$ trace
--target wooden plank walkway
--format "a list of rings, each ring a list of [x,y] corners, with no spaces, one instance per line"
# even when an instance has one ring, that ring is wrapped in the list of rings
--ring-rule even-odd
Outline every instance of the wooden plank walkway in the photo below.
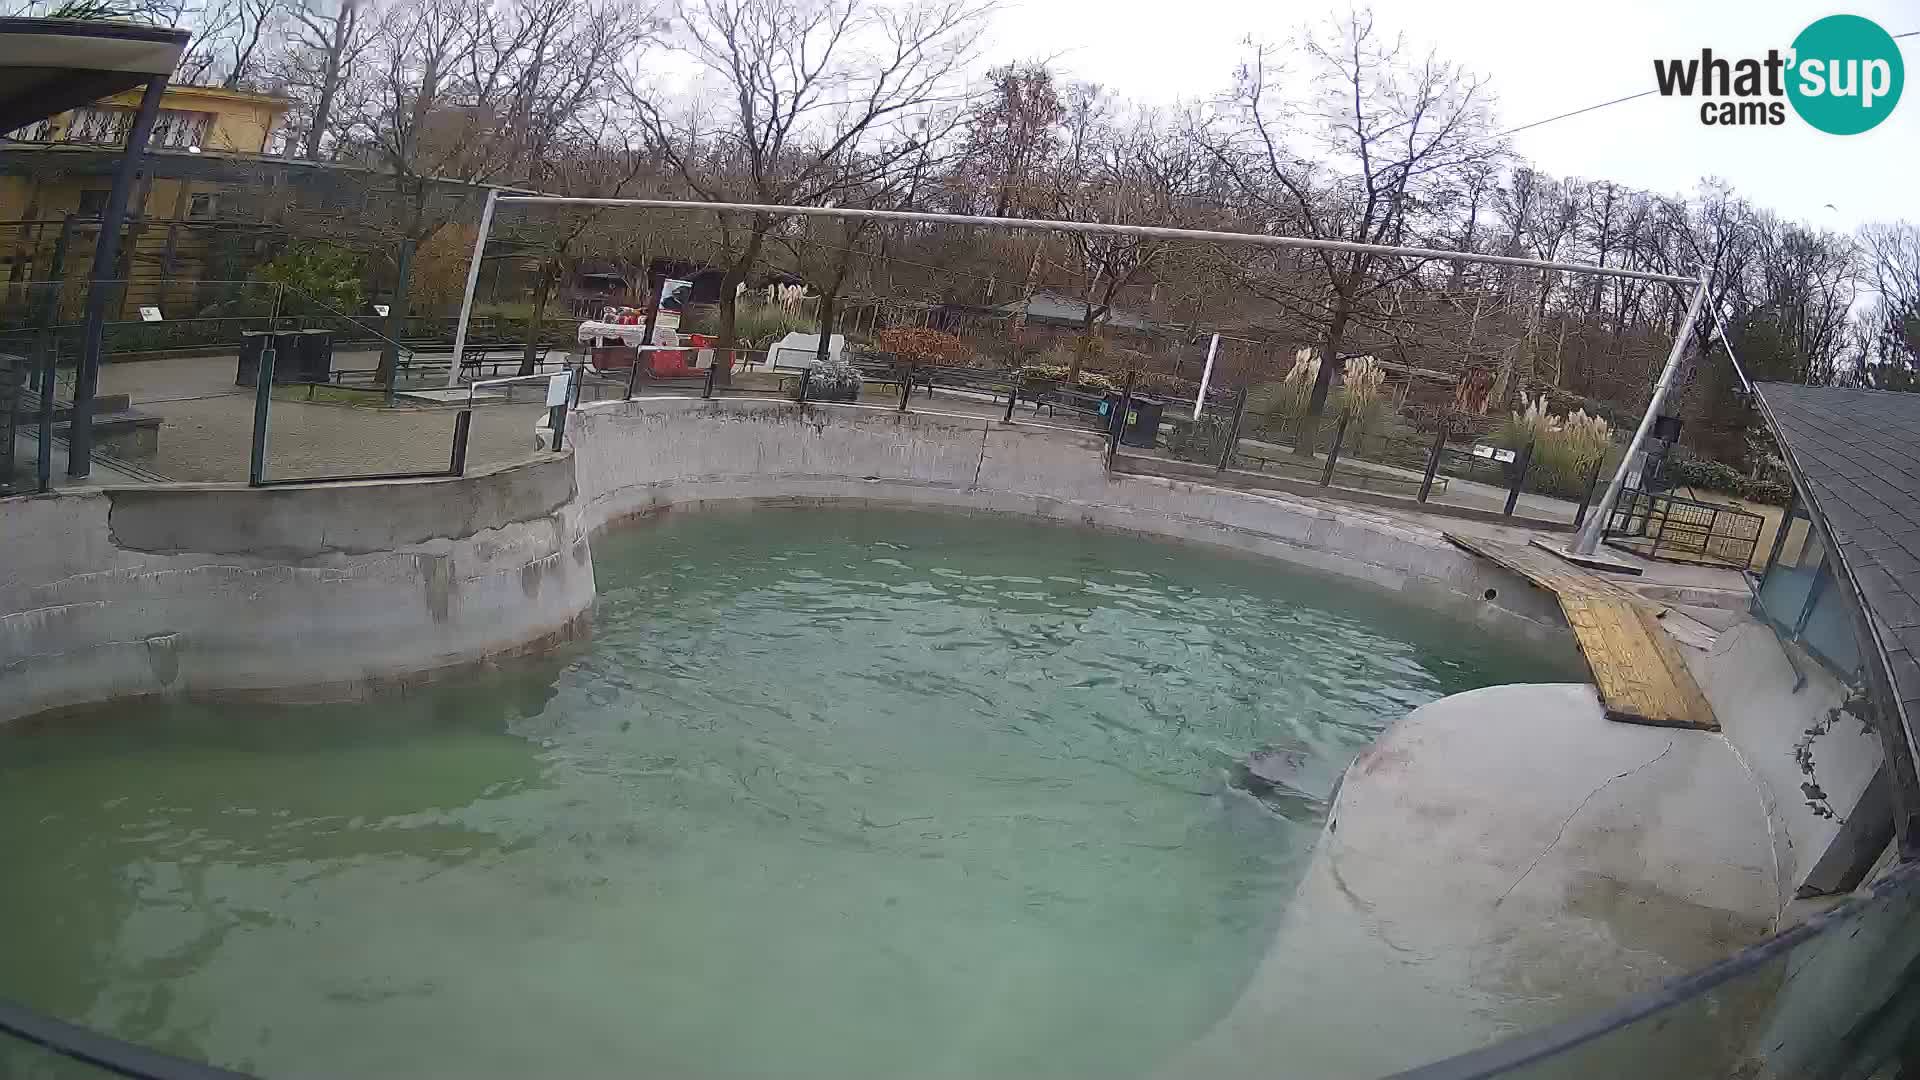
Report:
[[[1623,722],[1718,731],[1717,717],[1688,669],[1676,643],[1660,624],[1656,607],[1620,586],[1537,547],[1508,544],[1447,533],[1449,542],[1522,575],[1536,586],[1552,591],[1576,636],[1577,643],[1592,672],[1607,718]]]

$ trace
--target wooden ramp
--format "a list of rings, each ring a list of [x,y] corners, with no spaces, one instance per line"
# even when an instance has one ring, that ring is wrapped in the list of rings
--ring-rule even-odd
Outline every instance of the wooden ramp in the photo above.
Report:
[[[1449,542],[1526,577],[1533,585],[1553,591],[1576,637],[1577,643],[1592,672],[1607,718],[1632,723],[1719,731],[1717,718],[1686,665],[1678,646],[1661,625],[1656,607],[1612,582],[1537,547],[1501,543],[1447,533]]]

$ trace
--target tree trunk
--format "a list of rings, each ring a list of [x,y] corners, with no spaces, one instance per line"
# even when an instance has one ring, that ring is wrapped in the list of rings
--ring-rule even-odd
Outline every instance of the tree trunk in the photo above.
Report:
[[[835,292],[823,292],[820,297],[818,312],[818,341],[815,357],[815,364],[825,364],[829,358],[831,341],[837,310],[837,297]]]
[[[721,282],[719,299],[720,317],[715,363],[714,385],[719,386],[731,386],[732,360],[736,345],[737,287],[743,281],[758,257],[771,224],[756,220],[747,246],[740,258],[730,265]]]
[[[519,375],[528,376],[535,373],[537,365],[538,341],[543,324],[543,317],[557,273],[558,258],[550,258],[543,262],[537,285],[529,326],[528,339],[524,349]]]
[[[1351,313],[1351,299],[1345,286],[1336,287],[1331,316],[1322,342],[1320,364],[1309,401],[1306,415],[1302,419],[1299,433],[1295,441],[1294,454],[1304,456],[1311,456],[1317,443],[1319,419],[1324,412],[1334,373],[1338,366],[1339,351]]]
[[[1083,317],[1066,381],[1070,385],[1078,382],[1085,363],[1092,351],[1095,317],[1093,309],[1089,302],[1083,302]]]
[[[401,239],[397,261],[395,285],[384,329],[388,340],[384,343],[374,381],[377,386],[388,387],[392,385],[398,358],[398,341],[408,309],[407,297],[409,291],[415,240],[410,236]]]

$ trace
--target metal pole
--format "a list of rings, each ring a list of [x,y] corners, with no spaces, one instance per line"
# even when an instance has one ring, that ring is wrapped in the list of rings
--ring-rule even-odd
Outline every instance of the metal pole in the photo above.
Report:
[[[1013,420],[1013,415],[1017,400],[1017,395],[1020,384],[1017,371],[1009,382],[1008,391],[1008,397],[1005,414],[1002,419],[1002,424],[1011,424]]]
[[[1192,418],[1196,421],[1200,418],[1212,376],[1220,334],[1216,332],[1212,335],[1196,399]]]
[[[717,356],[714,362],[709,363],[701,396],[704,399],[710,399],[713,395],[717,365]]]
[[[82,350],[70,414],[67,475],[77,478],[89,475],[92,446],[92,418],[102,353],[108,286],[118,261],[121,232],[136,172],[142,158],[169,80],[165,75],[155,76],[148,81],[104,208],[88,292]]]
[[[1503,516],[1513,516],[1530,466],[1536,443],[1530,439],[1514,463],[1515,469],[1503,511]]]
[[[1584,524],[1592,500],[1593,489],[1597,482],[1599,473],[1604,463],[1604,453],[1601,458],[1597,460],[1585,479],[1581,501],[1578,506],[1573,524],[1576,531]]]
[[[803,404],[807,399],[807,395],[811,376],[813,371],[811,366],[802,371],[797,390],[795,401]]]
[[[489,235],[495,207],[499,197],[499,189],[490,189],[485,202],[474,245],[454,340],[452,356],[446,388],[457,386],[461,369],[461,361],[485,246]]]
[[[457,412],[450,463],[449,474],[453,476],[463,476],[472,416],[471,407]]]
[[[260,355],[256,375],[256,397],[254,409],[249,482],[249,486],[260,486],[265,482],[267,432],[274,372],[275,354],[271,334]]]
[[[763,214],[778,217],[818,217],[932,223],[976,227],[1134,237],[1388,255],[1400,257],[1517,266],[1597,274],[1623,278],[1691,285],[1698,279],[1589,264],[1277,235],[1041,219],[1023,219],[913,211],[896,211],[859,208],[706,202],[686,200],[571,197],[532,194],[500,196],[502,202],[559,205],[625,206],[630,208],[675,211]]]
[[[1135,383],[1136,372],[1130,370],[1127,374],[1121,395],[1116,405],[1113,415],[1109,417],[1109,427],[1108,444],[1105,463],[1107,470],[1111,471],[1118,449],[1121,436],[1131,404],[1133,387]]]
[[[904,413],[908,410],[912,379],[913,366],[909,365],[902,369],[901,388],[901,393],[898,405],[898,411]]]
[[[1666,363],[1645,413],[1614,476],[1594,513],[1579,530],[1570,549],[1574,555],[1593,556],[1600,541],[1602,530],[1617,503],[1628,473],[1645,442],[1673,384],[1707,294],[1708,280],[1703,276],[1693,294],[1680,330],[1676,336]]]
[[[1449,437],[1452,417],[1451,413],[1442,415],[1437,429],[1435,441],[1427,463],[1417,501],[1423,503],[1428,501],[1446,443]]]
[[[1230,427],[1223,445],[1222,453],[1216,468],[1216,473],[1224,472],[1231,466],[1236,450],[1240,431],[1248,398],[1248,390],[1243,387],[1238,390],[1235,407]]]
[[[1347,411],[1343,410],[1339,415],[1335,430],[1335,436],[1329,448],[1320,484],[1323,487],[1330,486],[1350,415]]]
[[[42,493],[51,491],[51,467],[53,411],[58,347],[56,339],[46,351],[40,376],[43,386],[38,399],[38,439],[37,490]]]

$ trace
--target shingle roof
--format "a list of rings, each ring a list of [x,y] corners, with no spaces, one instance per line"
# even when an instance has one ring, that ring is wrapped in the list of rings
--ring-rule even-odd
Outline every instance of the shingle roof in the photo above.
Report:
[[[1082,301],[1039,290],[1026,303],[1026,315],[1030,319],[1079,325],[1088,307]],[[1117,308],[1110,308],[1101,321],[1103,325],[1121,329],[1138,330],[1150,329],[1153,324],[1145,317]],[[1020,300],[1000,306],[999,310],[1012,314],[1018,313],[1021,306]]]
[[[1825,521],[1844,571],[1858,585],[1858,597],[1869,613],[1877,642],[1861,642],[1869,663],[1880,657],[1911,747],[1920,711],[1920,394],[1762,383],[1756,387],[1812,512]]]

